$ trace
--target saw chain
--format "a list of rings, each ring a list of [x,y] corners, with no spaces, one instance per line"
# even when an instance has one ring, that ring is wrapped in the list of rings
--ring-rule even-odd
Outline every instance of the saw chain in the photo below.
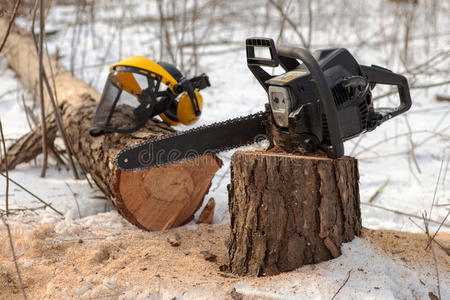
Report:
[[[239,147],[249,145],[266,139],[266,132],[265,123],[267,120],[267,111],[254,114],[208,125],[199,127],[185,131],[181,131],[131,146],[120,151],[116,158],[117,166],[123,171],[136,171],[165,165],[209,155]]]

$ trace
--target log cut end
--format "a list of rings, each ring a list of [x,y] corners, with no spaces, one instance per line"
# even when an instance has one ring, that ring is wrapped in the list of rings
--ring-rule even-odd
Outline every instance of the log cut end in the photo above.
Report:
[[[233,155],[231,163],[231,183],[229,187],[229,207],[231,218],[231,233],[229,247],[229,267],[233,273],[241,275],[271,275],[292,270],[305,264],[316,263],[334,258],[340,255],[340,245],[353,239],[355,235],[360,235],[361,223],[357,160],[347,156],[339,159],[330,159],[326,157],[304,156],[282,153],[259,151],[238,151]]]
[[[181,225],[192,220],[194,213],[199,209],[202,204],[204,196],[208,191],[213,177],[222,164],[216,157],[210,157],[206,158],[199,158],[192,161],[180,163],[173,165],[134,172],[120,172],[120,178],[117,187],[116,195],[120,197],[119,201],[123,204],[121,211],[130,220],[138,226],[150,230],[163,230]]]

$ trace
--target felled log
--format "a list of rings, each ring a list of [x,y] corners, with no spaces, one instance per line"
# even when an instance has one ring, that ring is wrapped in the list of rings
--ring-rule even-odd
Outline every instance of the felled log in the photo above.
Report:
[[[231,219],[231,232],[228,250],[229,256],[229,267],[232,272],[239,275],[272,275],[292,270],[306,264],[316,263],[340,256],[340,245],[351,240],[361,232],[361,223],[358,180],[359,178],[357,160],[348,156],[338,159],[330,159],[326,157],[302,156],[292,154],[258,150],[256,151],[238,151],[232,156],[231,167],[231,183],[228,188],[229,194],[229,208]]]
[[[107,134],[94,138],[89,135],[89,128],[100,96],[97,91],[77,78],[52,59],[51,63],[55,76],[56,93],[60,104],[63,124],[77,160],[82,169],[88,173],[105,195],[128,221],[143,229],[152,230],[159,230],[178,226],[192,219],[193,214],[201,206],[204,196],[208,192],[213,176],[223,163],[215,156],[210,156],[206,159],[202,158],[193,163],[182,163],[136,172],[123,172],[116,168],[115,159],[118,152],[125,147],[142,141],[175,132],[170,126],[156,120],[149,121],[140,131],[132,134]],[[5,53],[10,65],[33,95],[39,95],[37,88],[38,76],[38,61],[35,48],[30,35],[14,28],[11,33],[6,44]],[[10,149],[20,149],[16,151],[11,151],[8,160],[17,164],[21,162],[19,158],[10,155],[21,155],[28,160],[39,153],[41,148],[36,146],[40,139],[41,129],[39,125],[35,129],[19,140],[20,145],[12,145]],[[56,122],[47,123],[49,132],[56,133]],[[0,30],[6,29],[7,21],[0,17]],[[45,69],[50,76],[50,63],[45,59]],[[52,143],[55,136],[53,133],[48,141]],[[49,104],[48,95],[46,94],[46,103]],[[51,105],[46,105],[49,113]]]

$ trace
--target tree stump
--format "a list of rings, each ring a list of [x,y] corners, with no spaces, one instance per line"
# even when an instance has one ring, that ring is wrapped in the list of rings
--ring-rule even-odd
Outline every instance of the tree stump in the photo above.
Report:
[[[272,275],[292,270],[306,264],[316,263],[340,256],[340,243],[351,241],[361,230],[360,203],[358,181],[359,177],[357,159],[350,157],[343,157],[339,159],[330,159],[326,157],[306,156],[258,150],[254,151],[237,151],[231,158],[231,183],[228,187],[229,195],[229,209],[231,217],[231,235],[228,249],[230,270],[237,275]]]

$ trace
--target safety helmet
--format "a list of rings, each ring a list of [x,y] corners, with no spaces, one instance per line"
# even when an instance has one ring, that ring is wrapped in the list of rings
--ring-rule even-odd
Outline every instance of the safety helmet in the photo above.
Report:
[[[211,86],[208,77],[204,74],[187,80],[178,69],[171,64],[163,62],[157,63],[143,56],[131,56],[110,67],[110,72],[107,78],[104,89],[89,132],[93,136],[97,136],[105,132],[131,133],[141,128],[153,116],[160,115],[163,121],[173,126],[181,124],[190,125],[195,123],[199,118],[201,114],[203,99],[198,90]]]

